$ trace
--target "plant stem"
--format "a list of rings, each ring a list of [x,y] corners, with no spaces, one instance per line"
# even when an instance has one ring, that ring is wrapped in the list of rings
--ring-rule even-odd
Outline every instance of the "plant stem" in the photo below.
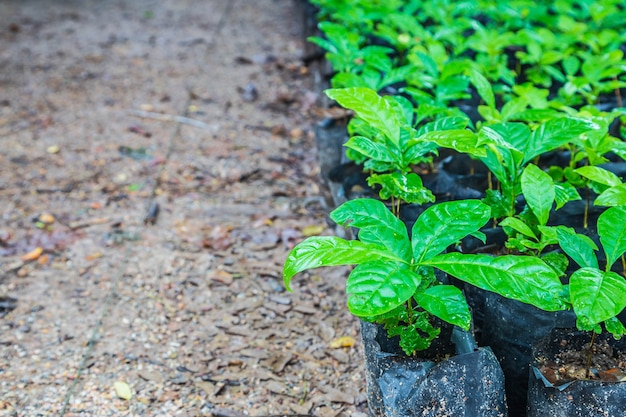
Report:
[[[590,370],[592,351],[596,337],[596,333],[592,331],[592,335],[591,340],[589,347],[589,351],[587,356],[586,371],[586,378],[590,378]]]
[[[616,88],[615,91],[616,99],[618,107],[622,107],[622,99],[621,92],[620,88]],[[613,77],[614,81],[617,81],[617,76],[615,76]]]
[[[626,278],[626,258],[624,254],[621,255],[622,271],[622,276],[623,274]]]
[[[583,225],[586,230],[588,227],[588,215],[590,200],[590,190],[591,189],[587,188],[587,192],[586,201],[584,212],[584,223]]]

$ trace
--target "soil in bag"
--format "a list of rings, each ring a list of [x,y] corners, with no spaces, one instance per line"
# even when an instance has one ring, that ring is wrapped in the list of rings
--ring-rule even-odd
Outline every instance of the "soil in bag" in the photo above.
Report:
[[[362,333],[366,359],[366,368],[368,387],[368,402],[371,416],[380,417],[438,416],[465,417],[501,417],[507,415],[504,393],[504,378],[496,358],[489,348],[475,348],[474,342],[461,344],[468,353],[455,354],[453,344],[449,342],[456,333],[445,327],[430,349],[413,357],[407,357],[398,346],[396,338],[388,339],[382,326],[362,321]]]
[[[573,329],[554,329],[547,337],[533,347],[534,360],[529,374],[528,407],[528,417],[561,416],[573,417],[626,416],[626,337],[616,341],[610,334],[605,333],[596,337],[589,356],[591,334]]]

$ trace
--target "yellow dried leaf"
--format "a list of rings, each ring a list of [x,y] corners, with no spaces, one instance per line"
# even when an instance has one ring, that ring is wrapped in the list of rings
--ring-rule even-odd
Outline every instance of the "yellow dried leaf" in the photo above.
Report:
[[[36,260],[40,257],[43,252],[43,250],[41,247],[37,247],[31,251],[21,257],[22,262],[27,262]]]
[[[55,222],[55,217],[52,215],[48,213],[44,213],[39,216],[38,221],[47,225],[51,224]]]
[[[125,400],[130,400],[132,397],[132,392],[130,387],[126,382],[120,381],[115,381],[114,386],[115,392],[118,397]]]
[[[303,236],[308,237],[318,235],[324,231],[325,227],[326,226],[320,225],[312,225],[303,228],[302,233]]]
[[[334,349],[336,349],[346,347],[351,347],[355,345],[356,341],[353,337],[349,336],[342,336],[331,341],[329,346]]]

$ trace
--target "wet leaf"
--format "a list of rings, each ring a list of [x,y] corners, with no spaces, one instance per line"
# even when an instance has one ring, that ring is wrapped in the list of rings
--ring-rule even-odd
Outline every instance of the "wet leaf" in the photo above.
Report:
[[[115,392],[118,397],[125,400],[130,400],[132,397],[132,391],[130,387],[126,382],[120,381],[115,381],[114,386]]]

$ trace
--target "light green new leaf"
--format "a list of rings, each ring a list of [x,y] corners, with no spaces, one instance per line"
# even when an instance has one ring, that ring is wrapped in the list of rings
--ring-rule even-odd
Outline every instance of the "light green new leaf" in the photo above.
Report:
[[[521,178],[521,185],[522,191],[528,205],[537,218],[540,225],[546,225],[550,214],[551,209],[555,199],[555,188],[552,178],[542,170],[533,164],[528,164],[522,173]]]
[[[626,205],[626,183],[625,183],[607,189],[598,196],[594,201],[594,205],[603,206],[622,206]]]
[[[349,241],[333,236],[314,236],[307,239],[295,246],[288,255],[284,265],[283,276],[285,286],[290,292],[290,283],[293,276],[304,270],[326,266],[349,265],[357,264],[369,261],[373,259],[378,259],[401,262],[402,260],[395,255],[387,251],[384,247],[355,240]]]
[[[618,274],[611,271],[605,272],[595,268],[582,268],[571,274],[569,287],[571,300],[574,311],[579,318],[587,325],[593,325],[609,319],[620,313],[626,306],[626,280]]]
[[[616,339],[620,339],[624,335],[626,335],[626,328],[618,318],[614,317],[605,321],[604,323],[607,331],[611,333]]]
[[[371,159],[386,162],[394,162],[396,159],[389,149],[383,144],[375,142],[368,138],[361,136],[353,136],[343,145],[350,149],[352,149]]]
[[[392,310],[407,301],[415,292],[421,280],[419,276],[405,265],[392,262],[373,261],[360,264],[350,273],[346,285],[346,291],[348,295],[348,307],[351,313],[360,317],[377,316]]]
[[[424,203],[433,202],[435,198],[431,191],[424,187],[420,176],[415,173],[404,174],[396,171],[388,174],[372,174],[368,177],[367,181],[370,186],[377,184],[382,186],[379,193],[380,197],[384,200],[395,197],[409,203],[424,204]]]
[[[389,209],[379,200],[363,198],[351,200],[346,202],[330,213],[331,219],[342,226],[351,226],[359,229],[358,236],[361,242],[385,248],[390,253],[409,263],[412,255],[411,248],[406,227],[403,222],[393,215]]]
[[[485,152],[484,148],[477,145],[478,141],[478,136],[472,131],[465,129],[451,129],[453,130],[432,131],[425,133],[414,141],[427,141],[436,143],[440,147],[448,148],[456,150],[461,153],[466,153],[474,156],[481,157],[485,156]]]
[[[495,108],[495,98],[493,90],[491,84],[484,75],[474,68],[470,68],[467,75],[469,76],[471,82],[476,89],[476,91],[486,104],[491,108]]]
[[[568,202],[572,201],[581,200],[579,193],[573,185],[569,183],[554,183],[555,191],[555,201],[556,203],[555,210],[558,210],[564,206]]]
[[[331,89],[325,91],[326,95],[330,98],[336,101],[343,107],[355,111],[358,116],[373,127],[378,129],[397,145],[399,144],[400,129],[404,116],[400,107],[397,102],[392,102],[393,99],[379,96],[374,90],[362,87],[351,87],[353,88]]]
[[[490,207],[478,200],[461,200],[436,204],[428,208],[418,217],[412,229],[412,241],[414,262],[419,263],[441,253],[449,246],[459,241],[468,235],[477,231],[488,222],[491,215]]]
[[[607,271],[626,250],[626,207],[621,206],[619,207],[611,207],[599,216],[597,223],[597,227],[600,240],[606,255],[607,263]]]
[[[569,117],[561,117],[548,120],[547,122],[540,125],[537,129],[532,132],[529,139],[526,143],[525,148],[521,149],[524,153],[524,163],[531,161],[537,156],[560,147],[570,142],[575,142],[580,134],[590,130],[599,129],[598,125],[587,119],[580,119]]]
[[[465,330],[469,329],[471,321],[471,314],[464,295],[458,288],[451,285],[437,285],[429,288],[422,292],[416,294],[415,298],[419,306],[434,315],[447,322],[460,327]]]
[[[622,182],[618,176],[611,172],[607,170],[600,167],[594,166],[584,166],[573,170],[578,174],[590,180],[607,186],[612,187],[622,184]]]
[[[555,229],[559,245],[566,254],[576,262],[579,266],[584,267],[598,268],[598,263],[597,258],[594,252],[598,250],[597,245],[587,236],[581,234],[577,234],[573,229],[562,226],[558,226],[553,229]]]
[[[474,255],[455,253],[449,253],[437,256],[421,263],[439,269],[463,281],[485,290],[494,292],[506,297],[526,303],[547,311],[556,311],[564,309],[568,302],[564,297],[564,288],[559,278],[553,269],[540,259],[532,256],[515,256],[511,255],[495,257],[481,254]]]
[[[505,227],[509,227],[518,232],[528,237],[532,237],[533,239],[538,240],[536,235],[528,225],[521,220],[513,217],[507,217],[499,223],[500,226]]]

